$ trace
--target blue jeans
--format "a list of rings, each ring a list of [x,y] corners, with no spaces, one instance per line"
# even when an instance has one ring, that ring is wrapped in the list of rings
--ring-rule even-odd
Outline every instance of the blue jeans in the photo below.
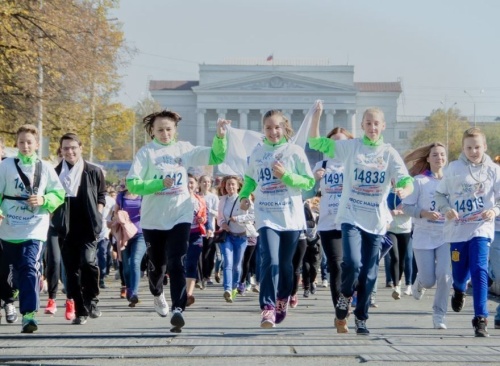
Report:
[[[194,234],[192,233],[190,234],[189,245],[188,247],[184,265],[185,265],[186,278],[197,279],[198,269],[198,264],[200,257],[201,252],[202,254],[203,243],[203,239],[200,232]]]
[[[39,240],[28,240],[20,243],[13,243],[2,241],[3,248],[2,263],[2,267],[12,265],[13,273],[18,279],[14,282],[18,284],[19,293],[20,311],[23,315],[34,311],[38,311],[39,307],[39,296],[40,286],[39,281],[40,271],[40,259],[43,246],[43,242]]]
[[[260,284],[260,290],[259,299],[261,310],[266,306],[276,307],[276,298],[283,299],[288,298],[292,293],[294,277],[293,263],[292,261],[298,242],[300,231],[277,231],[267,227],[259,228],[259,240],[261,259]]]
[[[122,258],[123,272],[124,277],[129,296],[136,295],[138,294],[138,288],[140,280],[140,267],[142,259],[146,251],[146,246],[143,234],[139,233],[132,237],[128,242],[125,248],[121,253]]]
[[[472,282],[473,292],[474,313],[476,317],[488,317],[487,303],[488,289],[488,263],[489,245],[490,239],[483,237],[475,237],[470,240],[465,242],[450,243],[453,283],[453,288],[458,291],[465,292],[467,283],[470,277]]]
[[[377,278],[379,263],[379,252],[381,249],[381,244],[382,236],[366,232],[351,224],[341,223],[343,255],[342,272],[341,294],[350,298],[357,287],[357,304],[354,313],[357,319],[364,320],[368,320],[368,311],[370,303],[370,297]]]
[[[108,250],[109,240],[106,238],[98,241],[97,246],[97,254],[99,270],[100,274],[99,278],[101,283],[103,281],[105,276],[107,272],[107,266],[108,260],[107,258],[108,254]]]
[[[241,276],[242,268],[242,261],[246,246],[247,246],[247,240],[246,236],[235,236],[229,233],[228,233],[226,241],[220,244],[223,258],[223,286],[225,291],[230,291],[236,287]]]

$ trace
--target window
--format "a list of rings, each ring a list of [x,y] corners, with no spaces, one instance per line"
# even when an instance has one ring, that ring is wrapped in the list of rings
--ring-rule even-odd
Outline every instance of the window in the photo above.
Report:
[[[216,131],[217,125],[217,121],[215,120],[209,120],[208,123],[208,131]]]
[[[260,121],[258,120],[251,120],[249,124],[249,129],[252,131],[259,131],[261,130],[260,125]]]
[[[406,131],[399,131],[399,139],[407,139],[408,137],[408,132]]]

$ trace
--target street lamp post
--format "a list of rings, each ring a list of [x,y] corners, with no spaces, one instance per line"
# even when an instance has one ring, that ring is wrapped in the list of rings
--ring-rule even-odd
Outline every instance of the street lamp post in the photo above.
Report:
[[[457,106],[457,102],[454,102],[447,110],[446,107],[446,98],[445,101],[441,101],[441,105],[442,104],[446,114],[446,150],[449,155],[449,110],[453,108],[456,104]]]
[[[464,93],[470,97],[472,101],[473,105],[473,117],[474,127],[476,127],[476,105],[475,100],[471,94],[466,90],[464,90]],[[482,89],[479,94],[485,93],[484,92],[484,90]]]

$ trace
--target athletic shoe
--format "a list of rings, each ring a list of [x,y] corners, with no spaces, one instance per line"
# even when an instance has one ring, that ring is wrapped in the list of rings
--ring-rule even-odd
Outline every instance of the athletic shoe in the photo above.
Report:
[[[235,289],[233,289],[231,293],[231,297],[233,301],[235,300],[236,296],[238,293],[238,291],[236,287]]]
[[[177,333],[181,333],[182,329],[182,328],[185,324],[185,321],[182,314],[182,309],[180,308],[175,308],[172,313],[171,321],[170,322],[172,326],[172,327],[169,332]]]
[[[237,286],[237,290],[238,294],[242,295],[243,297],[244,295],[246,290],[246,286],[245,283],[239,283]]]
[[[267,329],[275,327],[275,318],[276,320],[275,308],[270,305],[265,305],[263,310],[261,314],[261,328],[263,328]]]
[[[417,278],[413,284],[412,287],[412,294],[415,300],[421,300],[426,290],[421,284]]]
[[[311,286],[311,291],[310,289],[311,294],[315,294],[317,289],[317,284],[313,282]]]
[[[138,298],[139,297],[135,294],[134,293],[131,297],[130,295],[129,304],[128,306],[132,308],[136,306],[140,301]]]
[[[412,287],[411,285],[407,285],[407,287],[405,291],[404,292],[405,295],[410,296],[412,295]]]
[[[218,283],[220,283],[221,279],[219,272],[216,272],[214,276],[215,281]]]
[[[397,300],[401,299],[401,287],[398,285],[399,286],[395,286],[392,294],[393,299]]]
[[[35,321],[35,316],[36,312],[34,310],[33,312],[27,313],[23,315],[22,320],[22,333],[33,333],[33,332],[38,330],[38,324],[36,320]]]
[[[196,282],[195,285],[195,287],[202,290],[203,288],[202,284],[200,283],[202,282]]]
[[[18,299],[19,295],[19,291],[20,290],[16,289],[14,290],[13,291],[13,295],[12,295],[14,300]]]
[[[213,278],[210,278],[206,279],[206,284],[209,285],[213,285],[214,283],[212,279]]]
[[[337,333],[348,333],[347,319],[340,320],[336,318],[335,317],[334,324],[337,330]]]
[[[454,289],[454,293],[451,298],[451,305],[452,309],[456,312],[460,312],[464,306],[466,294],[463,292]]]
[[[8,303],[4,305],[5,314],[7,323],[15,323],[18,319],[18,317],[16,309],[13,303]]]
[[[223,296],[224,298],[227,303],[231,303],[233,302],[232,293],[231,291],[227,290],[225,290]]]
[[[102,314],[102,313],[95,302],[91,302],[88,306],[89,312],[89,317],[93,319],[99,318]]]
[[[356,334],[361,335],[369,335],[370,332],[369,331],[366,326],[366,320],[361,320],[356,317],[355,318],[355,324]]]
[[[476,317],[472,319],[472,324],[475,331],[475,336],[478,337],[489,337],[489,335],[487,331],[487,319],[483,317]]]
[[[77,316],[72,320],[72,324],[75,325],[82,325],[86,324],[87,320],[87,316]]]
[[[392,282],[387,282],[385,286],[387,288],[392,288],[393,286]]]
[[[65,303],[65,317],[67,320],[71,320],[75,319],[75,308],[74,301],[69,299],[67,299]]]
[[[259,284],[254,284],[256,285],[252,285],[252,292],[256,293],[260,293],[260,288]]]
[[[186,306],[187,307],[188,307],[195,303],[195,297],[192,295],[187,295]]]
[[[322,287],[326,288],[330,286],[329,285],[328,280],[324,279],[322,282]]]
[[[310,294],[310,293],[309,289],[305,289],[304,292],[303,297],[308,298]]]
[[[296,308],[298,305],[298,296],[296,295],[294,295],[290,297],[290,300],[289,304],[291,308]]]
[[[55,299],[50,299],[49,297],[44,313],[47,314],[54,315],[57,311],[57,307]]]
[[[377,303],[376,304],[376,300],[375,296],[372,295],[370,298],[370,302],[369,306],[372,308],[377,308],[379,307]]]
[[[124,286],[122,286],[120,290],[120,298],[125,299],[127,296],[127,288]]]
[[[286,317],[289,303],[289,297],[282,299],[277,299],[276,304],[275,322],[276,324],[280,324],[285,318]]]
[[[443,329],[443,330],[447,329],[447,327],[444,321],[444,316],[442,315],[434,314],[433,317],[433,321],[434,329]]]
[[[99,282],[99,288],[102,289],[106,289],[106,285],[105,284],[104,279],[100,279]]]
[[[494,328],[496,329],[500,329],[500,320],[495,319],[494,324]]]
[[[167,302],[165,299],[163,292],[158,296],[154,296],[154,306],[155,310],[161,317],[165,317],[168,315],[169,311]]]
[[[345,297],[341,292],[335,309],[336,317],[339,320],[344,320],[348,317],[351,298],[349,297]]]

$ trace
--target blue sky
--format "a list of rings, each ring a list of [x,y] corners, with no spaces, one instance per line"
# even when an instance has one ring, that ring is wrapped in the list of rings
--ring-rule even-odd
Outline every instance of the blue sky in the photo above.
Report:
[[[120,7],[110,15],[119,19],[123,26],[127,43],[139,51],[127,66],[120,69],[123,87],[118,100],[132,106],[147,93],[147,80],[197,80],[199,63],[219,64],[230,58],[265,58],[272,53],[276,59],[329,59],[332,64],[350,64],[355,66],[355,81],[402,81],[404,93],[400,98],[398,115],[425,115],[442,106],[441,101],[450,106],[455,102],[463,114],[472,116],[474,98],[477,116],[488,115],[500,116],[500,0],[422,0],[418,1],[398,0],[137,0],[121,0]],[[472,97],[465,94],[466,89]]]

